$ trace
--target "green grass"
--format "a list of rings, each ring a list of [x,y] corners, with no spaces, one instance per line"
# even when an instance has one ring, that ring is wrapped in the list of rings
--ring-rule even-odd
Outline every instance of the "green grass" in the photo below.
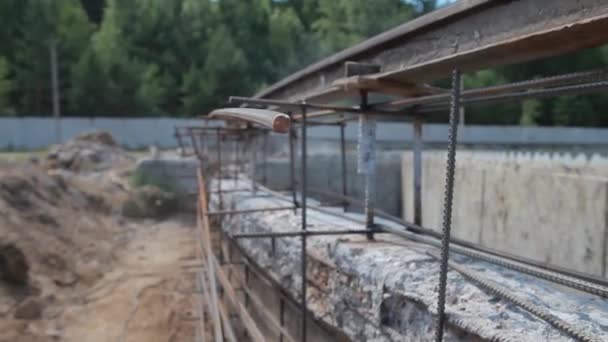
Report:
[[[148,185],[152,185],[157,187],[163,191],[170,194],[179,195],[179,189],[177,181],[175,178],[168,175],[165,175],[161,177],[159,176],[147,174],[142,172],[134,171],[129,177],[129,182],[131,186],[135,188],[144,186]]]
[[[38,151],[24,151],[26,152],[21,151],[17,152],[18,151],[4,151],[0,152],[0,165],[4,165],[12,163],[27,161],[31,158],[38,158],[39,160],[43,159],[46,155],[47,151],[45,150],[40,150]]]

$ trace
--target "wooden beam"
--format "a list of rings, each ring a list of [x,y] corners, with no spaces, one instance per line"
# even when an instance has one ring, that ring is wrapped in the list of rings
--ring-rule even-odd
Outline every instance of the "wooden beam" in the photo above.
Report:
[[[223,333],[222,333],[220,316],[218,307],[217,286],[213,266],[214,265],[208,261],[214,256],[210,245],[210,235],[208,229],[205,229],[206,225],[208,228],[208,219],[206,215],[202,215],[203,209],[207,207],[206,197],[199,194],[199,204],[197,207],[197,229],[201,231],[202,235],[202,244],[198,244],[202,249],[203,260],[207,259],[205,263],[209,280],[209,299],[208,306],[213,319],[215,342],[223,342]],[[198,176],[199,189],[204,195],[204,181],[202,177],[202,172],[199,167],[197,174]],[[207,247],[203,245],[207,243]],[[205,251],[207,255],[205,257]]]
[[[265,339],[242,303],[238,299],[234,290],[228,278],[222,269],[211,249],[211,243],[210,226],[207,212],[206,187],[204,177],[200,168],[197,171],[198,176],[199,196],[199,214],[202,218],[203,238],[205,241],[203,248],[207,256],[207,268],[209,274],[214,273],[213,279],[216,275],[224,291],[224,294],[228,297],[236,311],[239,315],[243,324],[248,332],[251,339],[256,342],[264,342]]]
[[[225,293],[232,303],[240,317],[252,340],[258,342],[262,342],[266,341],[266,340],[259,330],[254,320],[252,319],[247,310],[244,306],[238,299],[235,292],[230,283],[227,277],[221,268],[219,264],[214,257],[211,262],[213,262],[216,266],[218,278],[223,288]]]
[[[605,44],[608,40],[608,17],[608,13],[572,22],[556,27],[486,45],[481,47],[453,54],[406,67],[400,70],[386,72],[377,76],[381,80],[405,80],[418,82],[429,81],[449,75],[450,71],[457,68],[463,71],[471,71],[496,66],[516,63],[573,52],[580,49]]]
[[[249,289],[243,285],[243,288],[253,303],[257,308],[257,309],[264,317],[267,323],[270,323],[276,331],[283,335],[288,341],[292,342],[296,342],[289,332],[282,326],[280,324],[274,316],[270,313],[261,300],[258,296]]]

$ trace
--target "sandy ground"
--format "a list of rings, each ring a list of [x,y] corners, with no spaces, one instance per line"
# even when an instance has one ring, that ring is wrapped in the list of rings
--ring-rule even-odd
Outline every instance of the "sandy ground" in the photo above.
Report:
[[[86,295],[81,297],[79,301],[65,307],[61,316],[58,320],[62,341],[150,341],[194,341],[196,333],[196,291],[193,272],[197,270],[194,262],[194,218],[183,215],[160,222],[149,221],[144,224],[131,224],[128,228],[128,241],[123,249],[118,252],[117,259],[112,271],[105,275]]]

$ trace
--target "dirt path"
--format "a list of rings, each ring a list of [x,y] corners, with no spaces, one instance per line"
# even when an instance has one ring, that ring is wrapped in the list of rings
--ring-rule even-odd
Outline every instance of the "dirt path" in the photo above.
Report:
[[[89,342],[104,341],[146,342],[167,341],[194,341],[196,332],[196,304],[193,261],[194,257],[194,217],[179,216],[160,222],[153,222],[133,225],[129,228],[126,246],[117,252],[116,267],[83,297],[79,296],[79,301],[66,306],[57,322],[66,322],[62,329],[61,341],[85,341]]]

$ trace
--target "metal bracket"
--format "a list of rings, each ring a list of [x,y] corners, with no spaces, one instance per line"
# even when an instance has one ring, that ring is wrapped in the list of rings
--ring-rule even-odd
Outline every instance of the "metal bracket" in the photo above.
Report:
[[[346,61],[344,65],[345,76],[347,77],[359,75],[373,74],[381,71],[381,66],[376,64],[367,63],[363,63],[351,61]]]

